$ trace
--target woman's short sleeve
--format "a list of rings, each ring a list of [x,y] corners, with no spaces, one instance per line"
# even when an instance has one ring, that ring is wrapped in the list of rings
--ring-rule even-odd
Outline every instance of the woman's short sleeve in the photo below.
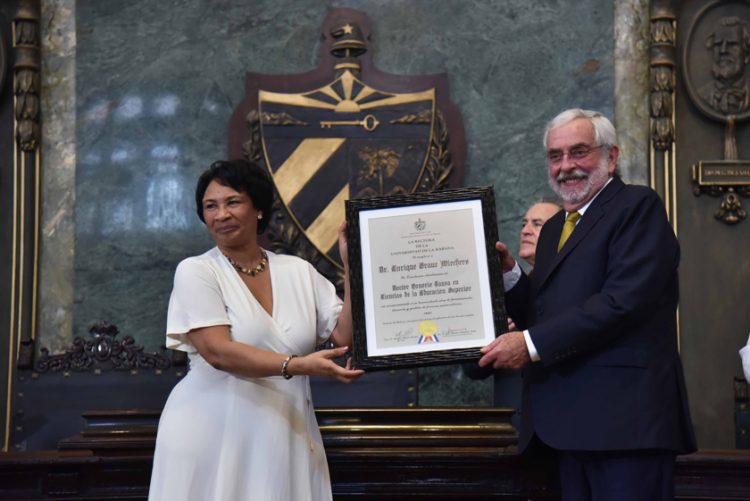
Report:
[[[167,319],[166,347],[172,349],[189,352],[196,351],[187,338],[187,333],[192,330],[217,325],[230,325],[225,302],[215,272],[205,263],[195,258],[188,258],[180,263],[176,269],[173,288],[170,298]]]
[[[317,317],[317,323],[316,328],[318,343],[326,342],[330,336],[338,321],[338,318],[342,310],[343,303],[336,293],[334,285],[317,271],[313,266],[308,263],[315,298]]]

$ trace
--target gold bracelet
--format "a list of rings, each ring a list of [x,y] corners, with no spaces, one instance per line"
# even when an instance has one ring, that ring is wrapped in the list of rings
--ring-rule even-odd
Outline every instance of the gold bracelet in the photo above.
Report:
[[[288,366],[291,359],[297,357],[297,355],[292,354],[287,357],[282,363],[281,371],[281,375],[286,379],[290,379],[294,376],[290,374],[288,372]]]

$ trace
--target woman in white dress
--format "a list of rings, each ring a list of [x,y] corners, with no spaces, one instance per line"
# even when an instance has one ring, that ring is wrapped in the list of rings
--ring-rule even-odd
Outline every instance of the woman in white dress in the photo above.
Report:
[[[257,238],[267,225],[273,200],[273,185],[260,166],[241,160],[215,163],[201,175],[196,190],[197,211],[217,246],[202,255],[186,259],[177,266],[167,319],[167,347],[188,352],[191,368],[186,376],[170,393],[159,423],[149,496],[149,501],[274,501],[330,500],[332,496],[326,458],[311,399],[308,375],[332,376],[346,383],[355,380],[364,372],[337,365],[332,359],[344,355],[351,342],[351,314],[349,298],[347,249],[343,224],[339,231],[339,247],[346,273],[344,302],[337,297],[334,286],[307,262],[296,257],[275,254],[260,247]],[[329,339],[337,348],[314,351],[316,346]]]

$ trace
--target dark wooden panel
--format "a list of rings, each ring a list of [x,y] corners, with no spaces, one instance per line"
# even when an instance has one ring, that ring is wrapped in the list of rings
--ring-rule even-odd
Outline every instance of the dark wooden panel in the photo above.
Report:
[[[732,448],[735,444],[734,437],[732,379],[742,373],[738,351],[745,343],[750,325],[750,309],[744,307],[749,273],[745,249],[750,246],[750,220],[730,224],[715,215],[726,193],[712,196],[706,191],[698,191],[691,178],[691,168],[701,162],[712,162],[728,160],[725,149],[728,132],[723,121],[716,120],[718,114],[706,112],[712,107],[701,97],[701,88],[714,81],[712,53],[707,46],[708,34],[721,27],[720,18],[740,17],[744,22],[750,22],[750,3],[737,1],[709,2],[702,0],[675,1],[677,19],[676,60],[675,72],[677,76],[674,100],[675,138],[674,178],[675,196],[674,201],[676,229],[682,251],[680,267],[680,303],[679,316],[681,352],[698,444],[702,448]],[[747,110],[737,116],[733,131],[740,160],[750,159],[750,123]],[[746,210],[750,200],[746,197],[739,197]]]
[[[508,409],[409,409],[323,409],[317,412],[328,456],[335,500],[433,499],[440,500],[491,499],[540,501],[558,499],[556,467],[552,461],[518,456],[515,451],[516,431],[508,427],[510,414]],[[86,426],[76,435],[61,442],[59,450],[0,454],[0,499],[11,501],[60,499],[93,500],[145,500],[147,495],[158,411],[131,411],[124,412],[98,411],[85,414]],[[750,500],[750,451],[706,450],[678,458],[675,481],[678,500]]]
[[[750,449],[750,422],[749,391],[749,386],[747,381],[743,378],[735,378],[734,382],[735,396],[735,445],[737,449]]]

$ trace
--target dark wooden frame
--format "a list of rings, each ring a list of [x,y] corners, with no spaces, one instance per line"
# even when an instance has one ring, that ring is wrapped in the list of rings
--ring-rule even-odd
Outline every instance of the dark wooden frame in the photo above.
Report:
[[[350,200],[346,202],[346,214],[353,326],[353,367],[369,370],[380,370],[448,364],[476,360],[481,356],[479,348],[448,349],[425,352],[376,356],[368,356],[363,283],[362,255],[359,220],[360,212],[375,209],[409,207],[459,201],[480,200],[482,209],[481,213],[484,230],[484,246],[487,260],[489,287],[496,335],[507,330],[507,318],[505,312],[501,270],[494,246],[497,239],[497,230],[494,194],[492,187],[470,187],[451,190]]]

